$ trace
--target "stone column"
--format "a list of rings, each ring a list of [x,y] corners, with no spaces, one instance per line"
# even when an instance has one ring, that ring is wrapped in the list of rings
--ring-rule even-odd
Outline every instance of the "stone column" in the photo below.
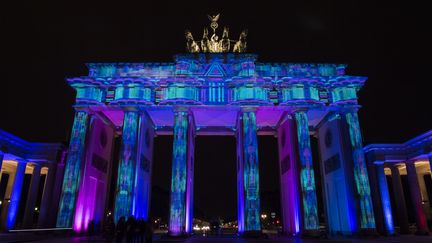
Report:
[[[296,135],[294,120],[290,114],[285,119],[285,121],[281,123],[277,130],[279,160],[281,207],[281,217],[283,225],[283,233],[287,235],[297,235],[300,231],[300,208],[299,185],[298,170],[297,166]]]
[[[53,208],[58,209],[60,204],[62,185],[62,181],[64,177],[65,171],[66,158],[68,153],[66,149],[65,151],[62,152],[62,156],[60,161],[59,162],[56,166],[55,171],[55,182],[53,188],[50,205],[52,205]],[[59,211],[57,210],[49,210],[46,225],[49,227],[55,227],[56,225],[57,216],[59,215]]]
[[[54,165],[50,165],[48,168],[48,175],[47,173],[42,193],[41,205],[40,206],[40,211],[38,219],[38,227],[43,228],[41,227],[46,227],[48,214],[49,211],[52,211],[52,206],[54,209],[56,204],[52,203],[53,187],[55,183],[55,178],[56,170]]]
[[[193,194],[194,190],[194,172],[195,138],[195,127],[194,118],[191,112],[188,117],[188,127],[187,150],[187,164],[186,199],[186,215],[185,230],[187,234],[193,233],[193,207],[194,203],[193,198],[194,198]]]
[[[394,193],[396,210],[399,223],[400,231],[401,234],[409,234],[409,224],[406,203],[402,185],[399,169],[397,165],[391,165],[390,168],[391,169],[392,183]]]
[[[38,193],[40,179],[41,165],[39,164],[33,164],[33,171],[31,179],[31,181],[28,193],[26,205],[25,207],[23,225],[24,227],[28,228],[33,226],[33,221],[35,209],[36,200]]]
[[[261,231],[260,218],[260,204],[259,181],[259,172],[258,149],[256,119],[256,115],[254,110],[244,109],[240,115],[240,120],[238,124],[239,133],[237,139],[238,147],[237,152],[242,154],[237,156],[240,158],[238,162],[238,207],[239,212],[238,216],[239,228],[239,233],[243,234],[244,232]]]
[[[186,233],[185,225],[186,223],[186,212],[187,168],[187,146],[188,124],[188,116],[187,111],[183,110],[174,110],[173,145],[173,151],[172,170],[171,187],[170,206],[169,229],[169,234],[176,236]]]
[[[77,195],[78,187],[81,175],[81,167],[84,156],[86,136],[89,114],[84,111],[77,111],[75,114],[74,122],[71,135],[69,147],[69,151],[64,173],[62,191],[59,206],[57,217],[57,227],[71,227]]]
[[[114,216],[116,222],[122,217],[130,217],[132,210],[132,205],[134,193],[135,168],[137,161],[137,147],[138,119],[139,115],[137,111],[125,111],[124,118],[122,138],[122,142],[120,152],[120,157],[118,169]]]
[[[358,118],[357,112],[352,111],[345,113],[345,118],[347,122],[348,127],[350,136],[350,142],[352,151],[354,172],[355,186],[360,207],[360,223],[361,229],[376,229],[373,209],[369,182],[368,175],[365,158],[363,150],[361,133]]]
[[[6,212],[7,212],[5,228],[6,230],[10,230],[14,228],[16,220],[16,217],[18,213],[19,204],[21,197],[22,188],[25,174],[26,165],[26,161],[20,159],[17,163],[17,168],[15,174],[11,192],[10,201],[7,206]]]
[[[245,202],[244,183],[243,168],[244,163],[243,142],[243,138],[242,113],[240,112],[237,119],[236,124],[236,143],[237,165],[237,169],[236,173],[237,177],[237,205],[238,227],[238,233],[243,233],[245,230],[245,222],[244,218],[245,212],[244,206]]]
[[[142,218],[147,221],[149,216],[150,211],[151,191],[152,186],[151,180],[153,157],[154,128],[154,125],[151,119],[145,111],[140,115],[139,124],[139,133],[138,138],[139,142],[138,151],[138,157],[136,166],[135,171],[135,177],[134,194],[133,207],[132,214],[137,218]]]
[[[411,161],[406,163],[407,174],[411,195],[411,197],[413,204],[415,212],[415,216],[417,225],[417,233],[420,234],[427,234],[428,232],[428,228],[426,220],[426,216],[424,211],[423,208],[422,201],[417,174],[414,161]]]
[[[319,222],[317,208],[317,203],[315,183],[313,164],[311,147],[310,146],[310,139],[309,134],[308,119],[307,115],[305,111],[295,111],[295,117],[297,128],[298,150],[300,161],[300,175],[301,193],[303,209],[303,225],[304,233],[315,231],[319,230]]]
[[[379,190],[381,198],[381,201],[384,219],[386,231],[389,235],[394,235],[395,233],[393,221],[391,204],[386,177],[385,173],[384,172],[384,163],[380,163],[376,164],[376,171],[378,179]]]
[[[375,217],[376,228],[379,234],[386,235],[387,233],[385,224],[384,219],[384,215],[382,202],[380,192],[380,190],[371,190],[371,193],[374,211]],[[368,161],[367,166],[369,178],[370,187],[373,188],[379,188],[379,184],[376,165],[375,166],[376,161]]]

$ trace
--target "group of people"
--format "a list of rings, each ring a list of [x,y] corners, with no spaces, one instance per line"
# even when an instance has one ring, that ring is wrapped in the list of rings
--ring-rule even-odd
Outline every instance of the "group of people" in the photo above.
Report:
[[[112,242],[115,240],[116,243],[120,243],[124,242],[129,243],[151,243],[152,241],[153,231],[151,223],[152,222],[146,221],[143,219],[137,219],[131,215],[129,218],[121,217],[115,225],[112,215],[110,215],[107,220],[104,230],[104,236],[107,242]]]

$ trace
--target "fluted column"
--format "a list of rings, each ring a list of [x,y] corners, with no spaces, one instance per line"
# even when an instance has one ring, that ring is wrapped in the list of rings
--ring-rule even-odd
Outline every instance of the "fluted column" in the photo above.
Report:
[[[151,191],[152,186],[151,179],[153,159],[154,126],[150,118],[146,112],[143,112],[140,116],[139,122],[138,149],[138,155],[135,172],[135,177],[134,194],[132,214],[137,218],[143,218],[144,220],[148,220],[150,211]]]
[[[283,225],[282,228],[284,234],[289,235],[297,235],[300,231],[300,207],[299,186],[298,169],[297,165],[296,146],[295,138],[296,140],[294,120],[291,115],[287,116],[285,121],[280,124],[277,130],[279,159],[280,186],[281,200],[281,217]]]
[[[401,234],[408,234],[409,232],[409,225],[408,216],[405,198],[400,175],[399,169],[397,165],[390,165],[392,180],[392,184],[394,193],[396,210]]]
[[[319,229],[319,224],[317,208],[317,203],[315,183],[313,164],[312,153],[310,145],[309,129],[308,124],[308,119],[307,115],[305,111],[295,111],[295,117],[297,128],[297,134],[300,163],[300,181],[302,194],[303,216],[303,227],[305,231],[315,231]]]
[[[63,179],[62,190],[57,217],[57,227],[71,227],[77,195],[78,187],[81,175],[81,167],[84,156],[86,135],[89,115],[84,111],[76,111],[70,141],[67,161],[65,167],[65,171]]]
[[[365,158],[363,150],[361,133],[358,118],[357,112],[353,111],[345,113],[345,116],[348,126],[350,137],[350,143],[352,148],[354,176],[356,187],[355,186],[360,206],[360,223],[362,229],[375,229],[375,222],[373,209],[369,182],[368,175]]]
[[[256,119],[256,115],[254,110],[244,109],[246,110],[241,111],[239,125],[240,130],[238,134],[237,141],[239,147],[237,152],[241,153],[239,162],[238,175],[238,179],[241,183],[238,183],[238,195],[239,215],[239,225],[243,225],[239,230],[240,233],[251,231],[261,231],[260,218],[260,203],[259,172],[258,149]]]
[[[17,162],[17,166],[14,178],[10,199],[10,201],[7,208],[6,227],[7,230],[10,230],[14,228],[16,220],[16,217],[18,213],[19,205],[21,197],[22,188],[24,179],[26,166],[27,162],[24,160],[20,160]]]
[[[50,204],[51,205],[56,209],[58,208],[60,204],[62,185],[62,181],[64,177],[65,171],[65,166],[67,154],[67,150],[66,150],[62,152],[61,160],[59,162],[56,166],[55,171],[55,183],[54,183],[51,197]],[[59,211],[57,210],[48,210],[47,220],[45,224],[46,226],[51,227],[56,225],[57,216],[59,215]]]
[[[31,227],[33,223],[34,214],[34,210],[38,193],[39,185],[40,178],[41,166],[40,164],[34,164],[33,167],[33,172],[32,174],[31,181],[28,193],[23,222],[24,227]]]
[[[394,226],[393,221],[391,204],[386,177],[385,173],[384,172],[384,163],[380,163],[376,164],[376,171],[378,179],[379,190],[381,198],[382,208],[384,217],[386,232],[391,235],[395,234]]]
[[[425,213],[423,209],[422,201],[417,174],[414,161],[411,161],[406,163],[407,174],[411,195],[411,197],[413,204],[415,212],[415,216],[417,225],[417,233],[420,234],[425,234],[428,232],[428,228]]]
[[[122,217],[128,217],[131,215],[134,190],[135,170],[137,159],[137,145],[138,123],[138,119],[139,115],[137,111],[125,111],[124,118],[122,138],[122,143],[120,151],[120,157],[118,169],[117,183],[114,216],[116,222]]]
[[[187,164],[187,145],[188,123],[187,111],[183,110],[174,110],[173,147],[172,173],[171,184],[170,210],[169,225],[169,235],[180,235],[186,233],[185,225],[186,221],[186,208]]]
[[[52,196],[53,192],[53,187],[55,183],[55,177],[56,171],[55,166],[51,165],[50,167],[49,165],[44,185],[42,189],[42,195],[40,207],[40,211],[38,219],[38,227],[44,227],[47,221],[48,211],[52,210],[51,209],[51,205],[54,205],[51,201]]]
[[[186,215],[185,230],[187,234],[193,233],[193,217],[194,199],[193,201],[194,195],[194,171],[195,149],[195,124],[193,116],[191,112],[188,117],[188,126],[187,149],[187,163],[186,198]]]

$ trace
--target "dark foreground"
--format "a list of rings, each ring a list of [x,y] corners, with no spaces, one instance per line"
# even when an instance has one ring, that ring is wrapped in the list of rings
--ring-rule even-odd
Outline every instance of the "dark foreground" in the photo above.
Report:
[[[385,242],[398,243],[406,243],[404,242],[413,243],[432,243],[432,236],[422,236],[408,235],[393,237],[382,237],[362,239],[308,239],[272,236],[267,239],[247,239],[239,238],[233,235],[220,237],[212,236],[206,236],[198,235],[185,239],[168,238],[161,235],[154,235],[153,242],[174,242],[197,243],[201,242],[212,243],[220,242],[223,243],[238,243],[271,242],[303,243],[326,242],[330,243],[334,242],[341,243],[354,243],[358,242],[379,243]],[[21,233],[15,234],[7,233],[9,234],[0,234],[0,242],[16,242],[14,243],[23,242],[59,242],[63,243],[76,242],[105,242],[105,239],[97,236],[92,237],[80,236],[71,236],[48,234]]]

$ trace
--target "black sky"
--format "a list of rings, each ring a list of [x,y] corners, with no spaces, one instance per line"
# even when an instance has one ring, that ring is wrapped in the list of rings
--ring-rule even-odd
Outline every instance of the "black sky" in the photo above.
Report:
[[[86,75],[85,62],[148,61],[172,61],[172,55],[185,51],[184,30],[189,29],[199,38],[203,26],[208,24],[207,14],[221,12],[220,26],[229,25],[232,37],[236,37],[243,27],[249,29],[248,43],[250,52],[258,53],[261,62],[332,62],[348,64],[348,74],[370,77],[360,94],[360,103],[363,107],[359,114],[365,143],[382,142],[401,142],[432,128],[430,57],[430,15],[427,8],[411,1],[368,0],[364,1],[252,1],[146,1],[110,3],[106,1],[43,1],[2,3],[2,49],[1,111],[0,128],[31,141],[56,142],[68,140],[73,118],[74,91],[64,81],[65,77]],[[204,149],[202,153],[212,153]]]

